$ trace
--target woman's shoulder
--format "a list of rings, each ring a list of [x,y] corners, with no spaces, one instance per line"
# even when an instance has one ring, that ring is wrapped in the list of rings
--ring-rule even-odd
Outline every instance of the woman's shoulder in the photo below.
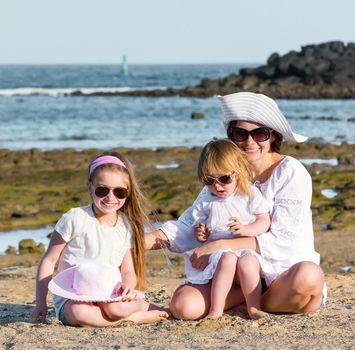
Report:
[[[285,179],[289,179],[294,177],[301,178],[310,179],[310,174],[301,162],[295,158],[290,156],[285,156],[281,161],[277,167],[275,169],[273,173],[273,178],[278,180]]]

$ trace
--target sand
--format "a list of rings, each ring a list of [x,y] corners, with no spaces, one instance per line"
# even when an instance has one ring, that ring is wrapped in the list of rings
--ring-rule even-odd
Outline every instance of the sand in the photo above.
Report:
[[[240,349],[355,349],[355,281],[353,273],[327,273],[326,278],[329,290],[328,301],[326,307],[312,314],[302,315],[269,314],[266,318],[255,321],[236,315],[231,312],[216,320],[186,321],[171,319],[156,324],[142,325],[124,323],[108,328],[83,328],[63,326],[55,317],[51,302],[49,302],[48,323],[35,325],[30,323],[29,318],[34,306],[35,266],[29,267],[0,268],[0,349],[126,349],[130,348],[143,349],[208,349]],[[184,277],[180,258],[175,257],[173,268],[167,268],[162,252],[148,252],[148,288],[146,293],[148,300],[167,307],[171,296]]]

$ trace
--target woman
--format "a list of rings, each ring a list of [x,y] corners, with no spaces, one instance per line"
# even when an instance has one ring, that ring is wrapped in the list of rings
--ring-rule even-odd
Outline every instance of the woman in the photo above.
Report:
[[[236,143],[244,152],[251,166],[253,181],[259,188],[270,207],[271,221],[270,231],[255,237],[245,237],[215,241],[199,246],[189,225],[191,213],[189,208],[177,221],[169,221],[160,228],[146,237],[146,248],[151,249],[167,246],[174,251],[184,251],[197,247],[191,258],[192,265],[201,270],[207,265],[210,253],[222,249],[236,250],[246,248],[254,250],[266,258],[273,260],[278,267],[278,275],[262,296],[261,306],[263,311],[270,312],[305,313],[315,311],[325,302],[326,292],[323,273],[319,265],[319,254],[314,251],[311,205],[312,184],[310,175],[298,160],[280,153],[281,144],[283,139],[296,142],[304,142],[307,138],[292,132],[290,125],[273,100],[262,94],[243,92],[219,97],[224,116],[224,123],[228,137]],[[175,291],[170,306],[173,316],[181,319],[192,320],[204,317],[208,312],[210,304],[210,293],[211,283],[202,285],[186,284],[181,286]],[[244,304],[244,297],[238,282],[240,272],[237,265],[235,280],[226,300],[225,310]],[[196,201],[203,199],[206,194],[206,187],[200,194]]]

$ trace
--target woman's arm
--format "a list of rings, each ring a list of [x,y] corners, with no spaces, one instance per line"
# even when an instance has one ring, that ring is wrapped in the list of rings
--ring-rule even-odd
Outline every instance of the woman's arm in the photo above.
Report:
[[[216,251],[228,249],[235,250],[246,248],[259,252],[259,247],[257,241],[254,237],[240,237],[242,238],[224,239],[218,240],[205,243],[200,247],[196,248],[190,259],[193,267],[202,270],[208,265],[209,255]]]
[[[170,244],[169,240],[162,230],[157,230],[152,232],[145,235],[145,249],[148,250],[152,250],[165,248],[169,248]]]
[[[33,312],[32,311],[31,322],[35,323],[40,322],[45,322],[46,318],[47,308],[47,303],[48,285],[52,277],[55,267],[60,255],[64,248],[67,243],[60,234],[55,231],[53,231],[49,246],[46,252],[39,263],[36,280],[36,306]]]

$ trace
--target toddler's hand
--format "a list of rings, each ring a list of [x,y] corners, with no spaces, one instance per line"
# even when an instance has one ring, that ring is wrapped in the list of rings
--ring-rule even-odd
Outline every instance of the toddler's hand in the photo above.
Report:
[[[230,228],[231,234],[240,237],[246,237],[251,236],[248,232],[247,225],[242,225],[238,219],[234,217],[229,220],[233,220],[232,221],[228,226]]]
[[[200,222],[198,226],[195,230],[195,236],[198,241],[202,243],[206,241],[210,235],[211,234],[211,230],[210,228],[206,228],[205,224],[201,223]]]
[[[231,234],[236,235],[240,235],[241,232],[240,231],[243,226],[236,217],[234,217],[230,218],[231,222],[228,225],[228,226],[230,230]]]

